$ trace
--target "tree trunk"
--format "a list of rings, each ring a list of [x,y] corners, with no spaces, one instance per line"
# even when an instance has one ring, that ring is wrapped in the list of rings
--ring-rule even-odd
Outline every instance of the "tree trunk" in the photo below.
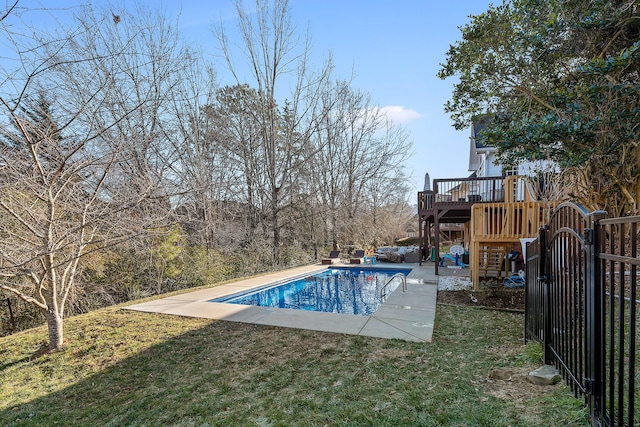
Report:
[[[278,207],[278,191],[276,188],[272,193],[272,210],[271,214],[273,238],[273,258],[274,266],[280,265],[280,232],[279,228]]]
[[[62,315],[52,308],[49,308],[46,313],[46,320],[48,328],[49,342],[49,350],[57,350],[61,348],[63,344],[64,340],[63,329],[63,319]]]

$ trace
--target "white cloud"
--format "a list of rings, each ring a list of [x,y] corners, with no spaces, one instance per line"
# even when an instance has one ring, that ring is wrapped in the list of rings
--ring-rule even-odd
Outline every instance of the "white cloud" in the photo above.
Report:
[[[396,123],[404,124],[420,118],[423,116],[419,113],[412,109],[408,109],[403,106],[386,106],[379,109],[384,114],[391,120]]]

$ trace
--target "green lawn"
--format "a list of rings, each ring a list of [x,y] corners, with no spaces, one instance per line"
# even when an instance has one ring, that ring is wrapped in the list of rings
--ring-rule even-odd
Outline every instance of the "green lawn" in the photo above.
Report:
[[[65,320],[67,344],[62,352],[48,353],[41,350],[46,332],[42,327],[0,339],[0,425],[61,426],[399,426],[587,426],[585,410],[564,385],[541,387],[527,383],[525,374],[540,365],[538,345],[523,346],[521,314],[438,305],[433,343],[426,344],[142,313],[110,308]]]

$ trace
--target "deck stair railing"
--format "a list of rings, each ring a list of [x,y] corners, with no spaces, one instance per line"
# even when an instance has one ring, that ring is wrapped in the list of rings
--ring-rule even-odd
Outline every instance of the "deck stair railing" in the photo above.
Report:
[[[382,299],[386,297],[386,295],[385,291],[387,287],[394,279],[399,278],[401,279],[402,283],[402,292],[405,293],[407,292],[407,284],[406,277],[404,273],[397,273],[389,279],[381,289],[380,294],[380,298]]]

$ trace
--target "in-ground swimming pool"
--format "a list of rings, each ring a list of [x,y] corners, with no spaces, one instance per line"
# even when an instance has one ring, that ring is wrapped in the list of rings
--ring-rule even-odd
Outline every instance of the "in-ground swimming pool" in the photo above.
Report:
[[[397,273],[408,275],[411,269],[386,269],[338,267],[332,267],[323,272],[302,278],[295,278],[289,281],[272,284],[246,292],[212,300],[210,302],[219,302],[269,307],[288,308],[315,311],[347,314],[370,315],[374,313],[385,299],[381,295],[381,290],[390,279]],[[389,294],[400,284],[401,280],[395,279],[385,289],[385,294]]]

